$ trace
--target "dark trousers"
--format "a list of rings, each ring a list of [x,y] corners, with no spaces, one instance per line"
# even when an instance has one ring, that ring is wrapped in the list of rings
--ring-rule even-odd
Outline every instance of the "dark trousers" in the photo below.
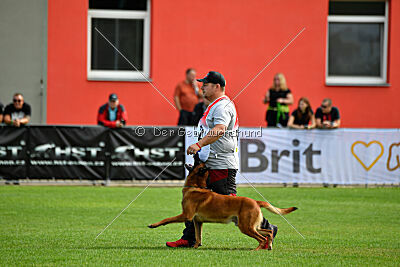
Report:
[[[289,113],[284,113],[284,117],[283,115],[277,122],[277,111],[273,110],[267,110],[266,116],[267,126],[270,127],[277,127],[278,122],[280,124],[282,125],[280,126],[287,127],[287,125],[289,117]]]
[[[192,125],[192,112],[187,111],[182,109],[180,112],[180,114],[178,122],[178,126],[188,126]]]
[[[236,183],[235,179],[237,170],[233,169],[228,169],[226,170],[209,170],[209,177],[207,183],[207,188],[211,189],[212,191],[220,194],[227,195],[233,194],[236,195]],[[196,240],[195,237],[195,231],[194,224],[191,220],[184,223],[186,227],[183,231],[183,235],[181,238],[185,240],[188,240],[190,245],[193,246]],[[269,222],[264,218],[260,228],[267,229],[269,226]]]

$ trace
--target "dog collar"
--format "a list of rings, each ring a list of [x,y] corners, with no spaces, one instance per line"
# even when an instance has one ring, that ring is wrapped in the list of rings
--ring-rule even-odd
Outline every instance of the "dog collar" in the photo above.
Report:
[[[201,187],[189,186],[184,186],[184,188],[194,188],[207,189],[205,187]]]

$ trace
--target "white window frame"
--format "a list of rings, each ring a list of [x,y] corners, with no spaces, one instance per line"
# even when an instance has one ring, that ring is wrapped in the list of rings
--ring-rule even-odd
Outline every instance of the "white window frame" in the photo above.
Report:
[[[150,79],[150,7],[150,1],[148,0],[147,3],[147,11],[115,10],[93,9],[88,9],[87,30],[87,79],[90,80],[113,81],[146,81]],[[91,70],[92,28],[92,18],[128,19],[144,19],[143,54],[143,71],[136,71],[134,67],[130,70]],[[135,64],[129,58],[132,64]]]
[[[389,4],[388,1],[385,1],[385,16],[363,15],[328,15],[327,32],[327,39],[326,62],[326,85],[335,85],[366,86],[372,86],[387,85],[387,64],[388,42],[388,8]],[[329,22],[356,23],[383,23],[384,32],[383,35],[383,51],[381,59],[381,77],[350,76],[337,76],[329,75]]]

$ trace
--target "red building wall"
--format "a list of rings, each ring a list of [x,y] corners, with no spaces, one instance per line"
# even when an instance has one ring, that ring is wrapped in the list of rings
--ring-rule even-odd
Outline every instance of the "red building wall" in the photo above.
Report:
[[[270,87],[274,73],[283,72],[295,98],[295,108],[300,97],[308,96],[315,110],[323,98],[330,97],[341,112],[343,127],[400,128],[400,109],[398,103],[400,96],[400,1],[390,1],[389,34],[388,87],[341,87],[325,85],[328,1],[314,0],[273,0],[265,1],[219,0],[185,1],[153,0],[151,6],[151,78],[155,86],[173,103],[173,92],[178,81],[183,80],[186,67],[197,68],[198,76],[202,77],[210,70],[221,71],[227,80],[227,95],[234,97],[304,26],[306,30],[235,100],[238,111],[241,126],[265,126],[265,106],[262,102],[265,92]],[[107,101],[108,94],[114,92],[118,94],[122,103],[126,106],[129,116],[128,125],[176,125],[178,114],[147,82],[126,82],[88,81],[86,72],[87,56],[87,19],[88,1],[76,0],[51,0],[48,7],[48,105],[47,124],[96,124],[96,113],[99,106]]]

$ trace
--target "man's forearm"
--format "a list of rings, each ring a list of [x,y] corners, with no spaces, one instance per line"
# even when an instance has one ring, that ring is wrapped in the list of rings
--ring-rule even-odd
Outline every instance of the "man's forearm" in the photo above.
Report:
[[[12,124],[11,116],[9,115],[5,115],[4,118],[4,123],[8,124]]]
[[[20,124],[24,124],[24,125],[28,123],[30,118],[29,117],[25,117],[20,120]]]
[[[208,134],[197,143],[201,146],[200,147],[206,146],[213,143],[219,139],[224,134],[226,130],[226,126],[225,126],[221,124],[217,125],[207,133]]]
[[[175,96],[174,99],[176,107],[180,112],[181,109],[181,105],[180,104],[179,97],[177,96]]]

